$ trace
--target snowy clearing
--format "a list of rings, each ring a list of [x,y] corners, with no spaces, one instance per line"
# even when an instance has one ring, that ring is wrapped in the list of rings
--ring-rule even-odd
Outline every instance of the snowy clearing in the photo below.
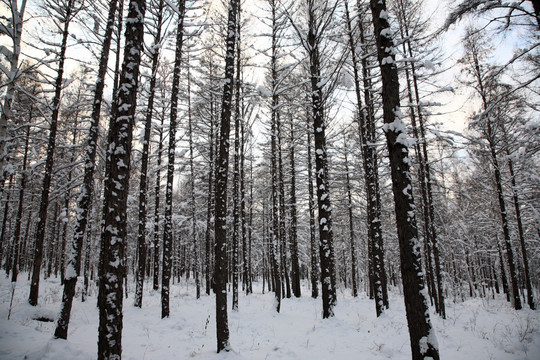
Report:
[[[124,300],[123,359],[410,359],[409,335],[406,323],[403,299],[396,288],[390,292],[390,308],[379,320],[375,316],[374,303],[363,294],[354,299],[347,291],[339,291],[335,319],[321,320],[322,300],[310,298],[310,290],[304,287],[302,298],[283,299],[280,315],[274,312],[274,293],[261,294],[261,283],[254,283],[254,294],[240,297],[238,312],[229,311],[230,338],[233,352],[216,354],[215,305],[214,296],[203,295],[200,300],[195,300],[193,283],[184,281],[171,287],[171,318],[160,320],[160,295],[146,283],[142,309],[133,307],[133,283],[130,283],[129,298]],[[21,274],[14,298],[11,320],[7,320],[11,295],[11,285],[5,277],[0,278],[0,359],[95,359],[97,354],[98,312],[96,305],[96,288],[85,303],[81,303],[79,287],[74,303],[67,341],[52,338],[55,323],[35,319],[56,319],[59,312],[62,289],[58,279],[53,278],[42,281],[38,306],[34,308],[27,303],[29,284],[26,280],[27,274]],[[527,309],[516,311],[500,295],[495,300],[478,298],[455,304],[447,302],[448,319],[442,320],[432,311],[431,315],[443,359],[527,359],[540,360],[540,312]]]

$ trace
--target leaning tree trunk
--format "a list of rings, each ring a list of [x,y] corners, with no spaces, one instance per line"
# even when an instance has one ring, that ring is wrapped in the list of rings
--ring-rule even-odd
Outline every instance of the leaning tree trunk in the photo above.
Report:
[[[172,216],[173,186],[174,176],[176,132],[179,90],[184,27],[185,7],[185,0],[179,0],[179,9],[176,39],[175,62],[174,61],[173,79],[171,95],[171,101],[168,157],[165,208],[163,248],[162,282],[161,301],[162,309],[161,318],[169,317],[170,310],[169,307],[169,289],[171,273],[171,260],[173,244]]]
[[[216,313],[217,352],[230,351],[229,333],[227,309],[227,297],[226,288],[228,267],[227,260],[227,189],[229,153],[230,121],[231,117],[234,74],[234,66],[237,23],[239,0],[231,0],[229,8],[227,33],[225,42],[226,48],[225,79],[222,102],[218,152],[217,157],[215,177],[216,181],[215,198],[215,277]]]
[[[390,160],[391,173],[395,205],[396,223],[400,248],[401,268],[405,304],[413,359],[439,359],[439,353],[436,339],[430,320],[420,255],[418,240],[418,232],[416,224],[414,201],[412,193],[412,182],[409,168],[410,164],[406,142],[402,140],[406,137],[405,127],[401,119],[399,95],[399,85],[397,68],[395,62],[393,37],[388,20],[385,0],[370,0],[371,9],[377,45],[377,53],[382,79],[383,115],[385,132]]]
[[[69,256],[65,274],[63,295],[60,316],[56,328],[54,336],[57,338],[67,339],[67,335],[72,305],[77,278],[80,274],[83,241],[86,230],[91,201],[93,195],[94,185],[95,162],[97,150],[97,143],[99,132],[99,121],[104,88],[105,84],[103,80],[106,74],[115,16],[118,0],[111,0],[109,6],[109,11],[108,18],[100,60],[94,95],[87,146],[86,145],[85,164],[85,169],[83,185],[78,201],[78,211],[72,242],[72,249]]]
[[[59,62],[55,84],[55,92],[52,105],[52,114],[50,123],[49,134],[44,175],[42,185],[41,199],[40,204],[38,222],[34,243],[34,258],[29,298],[30,305],[36,306],[38,302],[39,287],[41,266],[43,255],[43,247],[46,229],[47,211],[49,203],[50,186],[54,161],[54,155],[56,144],[57,125],[60,108],[60,104],[63,80],[64,66],[65,61],[68,36],[68,31],[74,9],[75,0],[70,0],[67,4],[65,19],[62,36],[62,41],[58,60]]]
[[[105,173],[103,214],[101,240],[101,254],[102,272],[99,281],[99,293],[98,297],[99,313],[98,359],[112,359],[121,358],[122,346],[122,325],[123,287],[122,282],[125,272],[125,265],[124,255],[127,238],[127,202],[129,190],[132,133],[136,110],[139,73],[139,67],[144,44],[144,19],[146,4],[144,0],[131,0],[129,4],[128,19],[125,35],[124,58],[120,77],[119,88],[113,107],[113,115],[109,122],[108,145]]]

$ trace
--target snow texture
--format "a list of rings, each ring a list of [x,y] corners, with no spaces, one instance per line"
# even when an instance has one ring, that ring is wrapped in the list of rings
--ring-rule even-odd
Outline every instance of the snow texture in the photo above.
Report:
[[[123,348],[122,359],[221,359],[228,360],[267,359],[278,360],[311,359],[374,359],[411,360],[411,355],[403,299],[398,288],[390,290],[390,307],[380,318],[376,318],[373,303],[362,292],[358,298],[351,297],[350,290],[338,289],[338,303],[334,309],[335,317],[323,320],[321,300],[305,295],[298,299],[283,299],[280,314],[275,312],[275,297],[273,293],[261,294],[261,283],[254,283],[254,295],[240,295],[238,312],[231,312],[229,318],[231,351],[217,355],[215,347],[215,296],[205,296],[196,301],[194,284],[183,279],[181,283],[171,285],[171,317],[161,320],[160,294],[145,286],[143,309],[132,307],[133,297],[132,292],[124,305]],[[81,280],[77,285],[69,331],[68,340],[53,339],[55,323],[38,321],[37,318],[56,320],[60,309],[62,290],[59,279],[51,278],[42,281],[40,301],[36,308],[27,303],[29,284],[22,273],[15,292],[11,320],[7,320],[12,284],[4,276],[0,276],[0,359],[95,359],[97,354],[98,312],[96,305],[97,288],[91,283],[88,301],[80,303]],[[497,295],[495,299],[470,299],[460,303],[447,302],[448,319],[443,320],[430,309],[434,330],[429,336],[432,344],[438,343],[442,359],[478,360],[483,359],[511,360],[516,359],[540,360],[540,311],[523,310],[515,311],[503,296]],[[303,294],[311,293],[304,282]],[[128,289],[136,289],[132,282]]]

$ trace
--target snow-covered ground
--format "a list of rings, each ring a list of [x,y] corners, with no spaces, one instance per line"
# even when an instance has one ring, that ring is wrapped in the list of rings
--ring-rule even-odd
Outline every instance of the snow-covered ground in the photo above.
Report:
[[[193,284],[184,282],[171,287],[171,315],[169,319],[160,320],[160,295],[147,284],[142,309],[133,307],[133,287],[130,288],[129,298],[124,300],[123,359],[303,359],[411,359],[410,346],[402,296],[397,291],[391,292],[390,308],[380,319],[375,317],[374,303],[362,295],[355,299],[348,292],[339,292],[335,318],[325,320],[321,319],[321,299],[311,299],[309,290],[305,288],[301,298],[283,299],[280,315],[275,312],[273,293],[261,294],[260,284],[255,287],[255,295],[240,295],[239,312],[229,311],[229,326],[232,352],[216,354],[215,315],[215,297],[203,295],[201,299],[195,300]],[[34,308],[27,303],[29,287],[25,274],[20,274],[13,302],[11,320],[7,320],[11,296],[11,285],[4,275],[0,276],[0,359],[95,359],[97,355],[97,333],[98,315],[95,293],[83,304],[78,296],[74,303],[68,340],[52,339],[55,323],[33,320],[37,318],[56,318],[59,311],[62,291],[59,280],[54,278],[42,281],[40,288],[40,305]],[[497,359],[540,359],[540,311],[523,310],[515,312],[502,297],[494,299],[474,299],[455,304],[447,302],[447,319],[443,320],[432,314],[440,349],[441,359]]]

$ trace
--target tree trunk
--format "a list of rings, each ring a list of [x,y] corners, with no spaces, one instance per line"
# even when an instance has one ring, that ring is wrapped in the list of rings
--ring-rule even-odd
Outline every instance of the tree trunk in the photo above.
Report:
[[[22,0],[21,6],[19,11],[17,4],[17,0],[12,0],[9,5],[11,12],[11,26],[12,33],[11,38],[13,46],[13,51],[10,57],[10,72],[11,76],[7,85],[7,89],[4,98],[4,102],[1,108],[2,110],[0,117],[0,171],[3,172],[5,159],[6,160],[9,151],[6,139],[7,129],[7,123],[12,115],[12,108],[13,100],[16,90],[15,82],[20,74],[19,62],[22,34],[23,20],[27,0]]]
[[[153,290],[156,291],[159,289],[160,248],[160,202],[161,180],[161,159],[163,147],[163,126],[165,115],[165,106],[162,111],[161,122],[159,130],[159,139],[157,155],[157,168],[156,173],[154,213],[154,234],[153,245],[154,249],[153,258]]]
[[[236,28],[237,43],[236,50],[236,67],[235,90],[234,138],[233,177],[233,226],[232,247],[232,286],[233,290],[232,311],[238,311],[239,281],[240,270],[239,257],[240,225],[240,146],[240,122],[244,120],[241,118],[240,107],[241,87],[241,83],[240,40],[240,7],[238,10]]]
[[[234,74],[234,66],[237,20],[239,5],[239,0],[230,0],[226,44],[225,82],[223,92],[218,152],[215,177],[216,181],[215,198],[216,213],[215,218],[215,277],[216,313],[217,352],[230,350],[229,334],[227,310],[227,295],[226,291],[227,273],[227,187],[229,155],[230,120],[231,116]]]
[[[292,114],[290,114],[290,162],[291,176],[290,199],[290,239],[291,267],[292,290],[295,297],[300,297],[301,295],[300,273],[298,249],[297,226],[298,219],[297,218],[296,180],[295,157],[295,149],[294,140],[295,142],[294,124]]]
[[[155,89],[159,59],[159,50],[161,43],[161,36],[162,20],[164,4],[163,0],[160,0],[157,11],[158,11],[156,22],[157,26],[153,44],[150,48],[152,52],[151,73],[149,88],[149,95],[146,113],[142,154],[141,161],[141,170],[139,186],[138,232],[137,240],[138,266],[136,273],[136,289],[134,303],[134,307],[142,307],[143,290],[146,267],[147,250],[146,241],[147,205],[147,194],[148,184],[147,180],[148,174],[148,160],[149,156],[152,121],[154,106]]]
[[[185,7],[185,0],[179,0],[179,10],[177,28],[175,57],[172,88],[171,95],[171,100],[168,159],[165,207],[165,217],[163,247],[163,253],[162,286],[161,297],[162,309],[161,318],[169,317],[169,291],[171,271],[171,262],[173,243],[172,216],[172,204],[175,158],[177,117],[179,88],[184,27]]]
[[[7,197],[5,201],[4,211],[4,215],[2,221],[2,226],[0,230],[0,265],[3,257],[3,248],[7,247],[8,251],[6,251],[6,256],[5,269],[8,276],[12,265],[11,253],[10,249],[9,244],[6,246],[3,241],[7,238],[6,234],[7,230],[7,220],[9,216],[9,209],[11,194],[13,179],[13,172],[9,178],[9,183],[7,193]]]
[[[13,242],[13,259],[11,269],[12,267],[12,277],[11,282],[16,284],[18,275],[19,246],[20,242],[20,236],[22,217],[24,198],[24,193],[26,189],[27,167],[28,151],[29,147],[30,131],[30,126],[27,127],[23,160],[23,165],[21,173],[18,207],[14,226]],[[29,122],[33,121],[32,120],[33,107],[31,107],[30,110]],[[0,260],[1,262],[1,255]]]
[[[271,233],[271,240],[270,253],[273,278],[273,287],[276,299],[276,311],[280,313],[280,308],[282,295],[281,286],[281,268],[282,264],[279,250],[280,246],[279,239],[279,222],[278,218],[279,208],[278,198],[277,149],[277,128],[278,116],[277,112],[279,103],[279,99],[277,91],[277,83],[278,79],[277,68],[277,26],[276,9],[277,5],[274,0],[271,0],[272,20],[272,40],[271,71],[272,100],[271,107],[271,166],[272,188],[272,205],[271,216],[272,220]]]
[[[318,289],[318,285],[319,271],[317,259],[317,248],[315,230],[315,207],[313,183],[312,148],[312,138],[311,136],[312,132],[309,127],[309,118],[308,116],[307,137],[307,157],[308,179],[309,209],[309,222],[310,244],[311,266],[311,278],[312,298],[317,298],[319,294]]]
[[[508,160],[508,166],[510,171],[512,190],[513,199],[516,216],[517,223],[518,227],[518,232],[520,241],[522,258],[524,270],[524,279],[526,284],[527,292],[527,302],[532,311],[536,309],[536,308],[533,296],[533,291],[530,276],[529,265],[526,248],[523,227],[521,217],[520,205],[517,190],[515,177],[513,165],[512,160]],[[509,157],[510,155],[508,152],[507,154]]]
[[[122,325],[123,287],[122,280],[125,275],[124,253],[127,240],[127,203],[129,188],[132,134],[135,117],[139,72],[139,66],[143,50],[144,20],[146,5],[144,0],[131,0],[129,4],[128,17],[129,21],[126,27],[125,37],[124,56],[118,91],[113,107],[113,115],[109,122],[108,145],[105,173],[103,214],[101,240],[101,262],[103,267],[99,283],[99,293],[98,298],[99,314],[98,359],[120,358],[122,350]]]
[[[351,272],[352,284],[353,296],[356,297],[358,296],[357,280],[357,267],[356,250],[354,228],[353,208],[352,199],[352,193],[350,181],[350,173],[347,155],[348,155],[347,143],[347,139],[345,137],[344,141],[345,149],[344,148],[345,162],[345,169],[346,181],[348,214],[349,218],[349,231],[350,241],[351,263]]]
[[[309,2],[307,45],[309,50],[312,110],[313,118],[316,175],[319,229],[319,246],[323,310],[323,318],[328,318],[334,316],[333,309],[337,301],[336,292],[332,224],[328,174],[326,137],[325,132],[326,127],[325,120],[319,46],[319,38],[321,34],[316,34],[316,27],[322,24],[315,24],[314,5],[311,0]]]
[[[212,265],[211,267],[212,259],[212,221],[215,213],[214,208],[214,169],[215,165],[214,156],[215,143],[214,116],[214,102],[213,93],[211,90],[210,95],[210,129],[209,152],[208,188],[207,207],[206,229],[205,238],[206,251],[205,268],[206,294],[210,296],[210,291],[212,287]],[[213,71],[213,65],[211,62],[210,66]]]
[[[373,21],[377,46],[377,53],[382,79],[383,112],[384,126],[390,160],[391,173],[395,205],[396,223],[400,248],[401,268],[404,291],[404,297],[413,359],[424,359],[428,358],[439,359],[439,354],[435,335],[431,325],[426,295],[419,248],[410,170],[410,163],[407,146],[404,140],[405,135],[405,127],[400,117],[399,100],[399,86],[397,68],[395,64],[394,46],[392,33],[387,19],[386,4],[384,0],[370,0]]]
[[[42,189],[37,229],[35,237],[34,259],[30,292],[28,302],[35,307],[38,303],[39,286],[41,265],[43,256],[43,246],[46,229],[47,212],[49,201],[50,187],[54,162],[54,155],[56,142],[57,124],[59,115],[62,86],[63,82],[64,64],[66,53],[69,25],[72,19],[72,14],[74,10],[75,0],[68,0],[65,16],[65,22],[63,25],[62,40],[59,57],[59,61],[55,86],[55,92],[52,105],[52,114],[50,123],[49,136],[46,155],[46,159],[44,175],[42,185]]]
[[[386,291],[386,283],[383,279],[384,267],[384,252],[382,248],[382,232],[381,228],[379,204],[378,185],[376,150],[374,147],[376,140],[369,129],[375,126],[373,117],[365,113],[362,106],[361,89],[358,70],[358,62],[356,52],[356,43],[353,35],[352,28],[347,2],[345,1],[347,28],[349,43],[353,65],[353,72],[359,120],[359,129],[363,161],[364,176],[366,191],[367,204],[368,245],[369,249],[368,254],[370,267],[369,271],[371,287],[372,292],[375,298],[376,312],[377,316],[381,316],[385,306],[388,307],[388,303],[384,301],[383,295]],[[364,71],[363,77],[367,81],[367,63],[362,63]],[[364,42],[363,28],[361,25],[361,41]],[[368,82],[363,86],[371,86]],[[372,106],[368,104],[366,98],[366,106]],[[352,208],[350,211],[352,217]]]
[[[85,168],[83,184],[83,188],[80,193],[77,206],[78,210],[72,242],[72,249],[68,259],[68,263],[66,268],[64,286],[60,316],[57,323],[54,336],[57,338],[67,339],[70,316],[77,278],[80,274],[83,239],[86,232],[91,201],[94,189],[94,183],[95,163],[97,148],[97,143],[99,132],[99,123],[104,86],[104,78],[106,74],[115,16],[117,9],[118,0],[111,0],[109,4],[109,11],[107,25],[105,32],[94,95],[88,139],[85,156]]]

